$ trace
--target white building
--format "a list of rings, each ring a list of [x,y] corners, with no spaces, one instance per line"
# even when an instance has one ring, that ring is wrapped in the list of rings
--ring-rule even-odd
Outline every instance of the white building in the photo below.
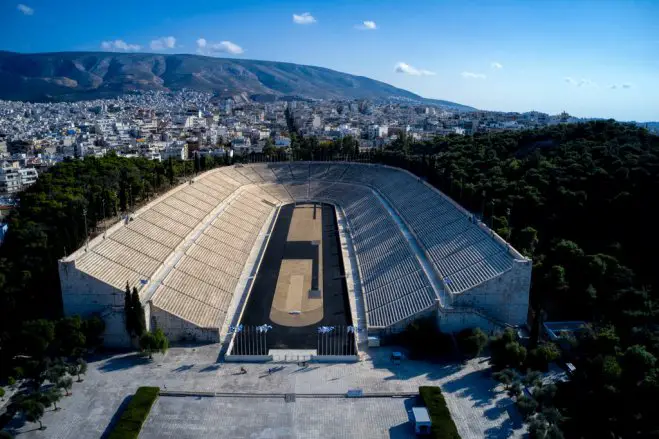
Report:
[[[371,125],[368,129],[368,134],[369,138],[374,139],[379,138],[383,138],[388,136],[388,126],[384,125]]]
[[[188,156],[188,148],[186,142],[173,142],[173,143],[165,147],[160,153],[162,160],[168,160],[170,157],[175,160],[186,160]]]
[[[38,174],[36,170],[32,168],[21,168],[16,162],[12,164],[0,167],[0,194],[11,194],[16,193],[33,184],[38,180]]]

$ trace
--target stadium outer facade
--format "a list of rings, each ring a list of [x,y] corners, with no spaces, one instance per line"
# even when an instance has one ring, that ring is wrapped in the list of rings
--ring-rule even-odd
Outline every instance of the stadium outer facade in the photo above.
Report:
[[[109,346],[127,346],[130,342],[124,324],[124,292],[127,285],[138,289],[150,330],[159,327],[174,341],[219,342],[240,316],[280,207],[293,202],[316,201],[335,204],[351,305],[354,322],[372,334],[403,326],[421,316],[435,315],[443,332],[478,326],[486,330],[526,324],[532,263],[450,198],[405,170],[378,165],[329,162],[292,162],[229,166],[209,171],[159,197],[58,263],[65,315],[100,315],[106,323],[105,343]]]

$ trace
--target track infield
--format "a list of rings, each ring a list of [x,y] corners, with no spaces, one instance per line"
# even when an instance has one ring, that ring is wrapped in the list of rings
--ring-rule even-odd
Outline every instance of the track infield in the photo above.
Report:
[[[267,349],[316,349],[318,344],[318,326],[348,326],[352,324],[337,229],[334,207],[327,204],[301,204],[297,205],[289,204],[281,208],[240,323],[246,328],[267,324],[273,326],[267,335]],[[233,354],[241,354],[241,343],[236,343]]]

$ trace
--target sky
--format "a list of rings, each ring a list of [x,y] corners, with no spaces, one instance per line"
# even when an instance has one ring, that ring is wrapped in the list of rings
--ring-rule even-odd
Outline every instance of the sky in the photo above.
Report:
[[[216,0],[175,1],[167,0],[115,0],[103,2],[84,0],[0,0],[0,49],[20,52],[91,51],[195,53],[212,56],[282,61],[326,67],[383,81],[429,98],[449,100],[487,110],[506,111],[541,111],[555,114],[564,111],[580,117],[601,117],[622,120],[659,121],[659,0],[584,1],[540,0],[404,0],[336,0],[332,1]]]

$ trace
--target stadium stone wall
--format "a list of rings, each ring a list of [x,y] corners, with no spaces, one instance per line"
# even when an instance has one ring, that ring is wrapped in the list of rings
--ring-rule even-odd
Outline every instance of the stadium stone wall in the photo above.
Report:
[[[526,324],[529,302],[529,295],[532,265],[531,261],[515,261],[511,269],[492,279],[459,294],[451,294],[452,300],[451,307],[458,308],[462,307],[480,310],[498,321],[517,326]]]
[[[106,347],[125,347],[130,345],[130,338],[125,328],[124,305],[124,299],[125,291],[97,279],[75,268],[75,260],[59,262],[59,271],[62,294],[63,306],[65,315],[79,315],[86,317],[96,314],[102,317],[105,322],[104,343]]]
[[[215,343],[220,341],[220,333],[218,328],[201,328],[185,320],[151,305],[149,307],[151,312],[150,319],[150,329],[154,330],[158,328],[162,329],[169,340],[178,341],[186,341],[204,343]]]

